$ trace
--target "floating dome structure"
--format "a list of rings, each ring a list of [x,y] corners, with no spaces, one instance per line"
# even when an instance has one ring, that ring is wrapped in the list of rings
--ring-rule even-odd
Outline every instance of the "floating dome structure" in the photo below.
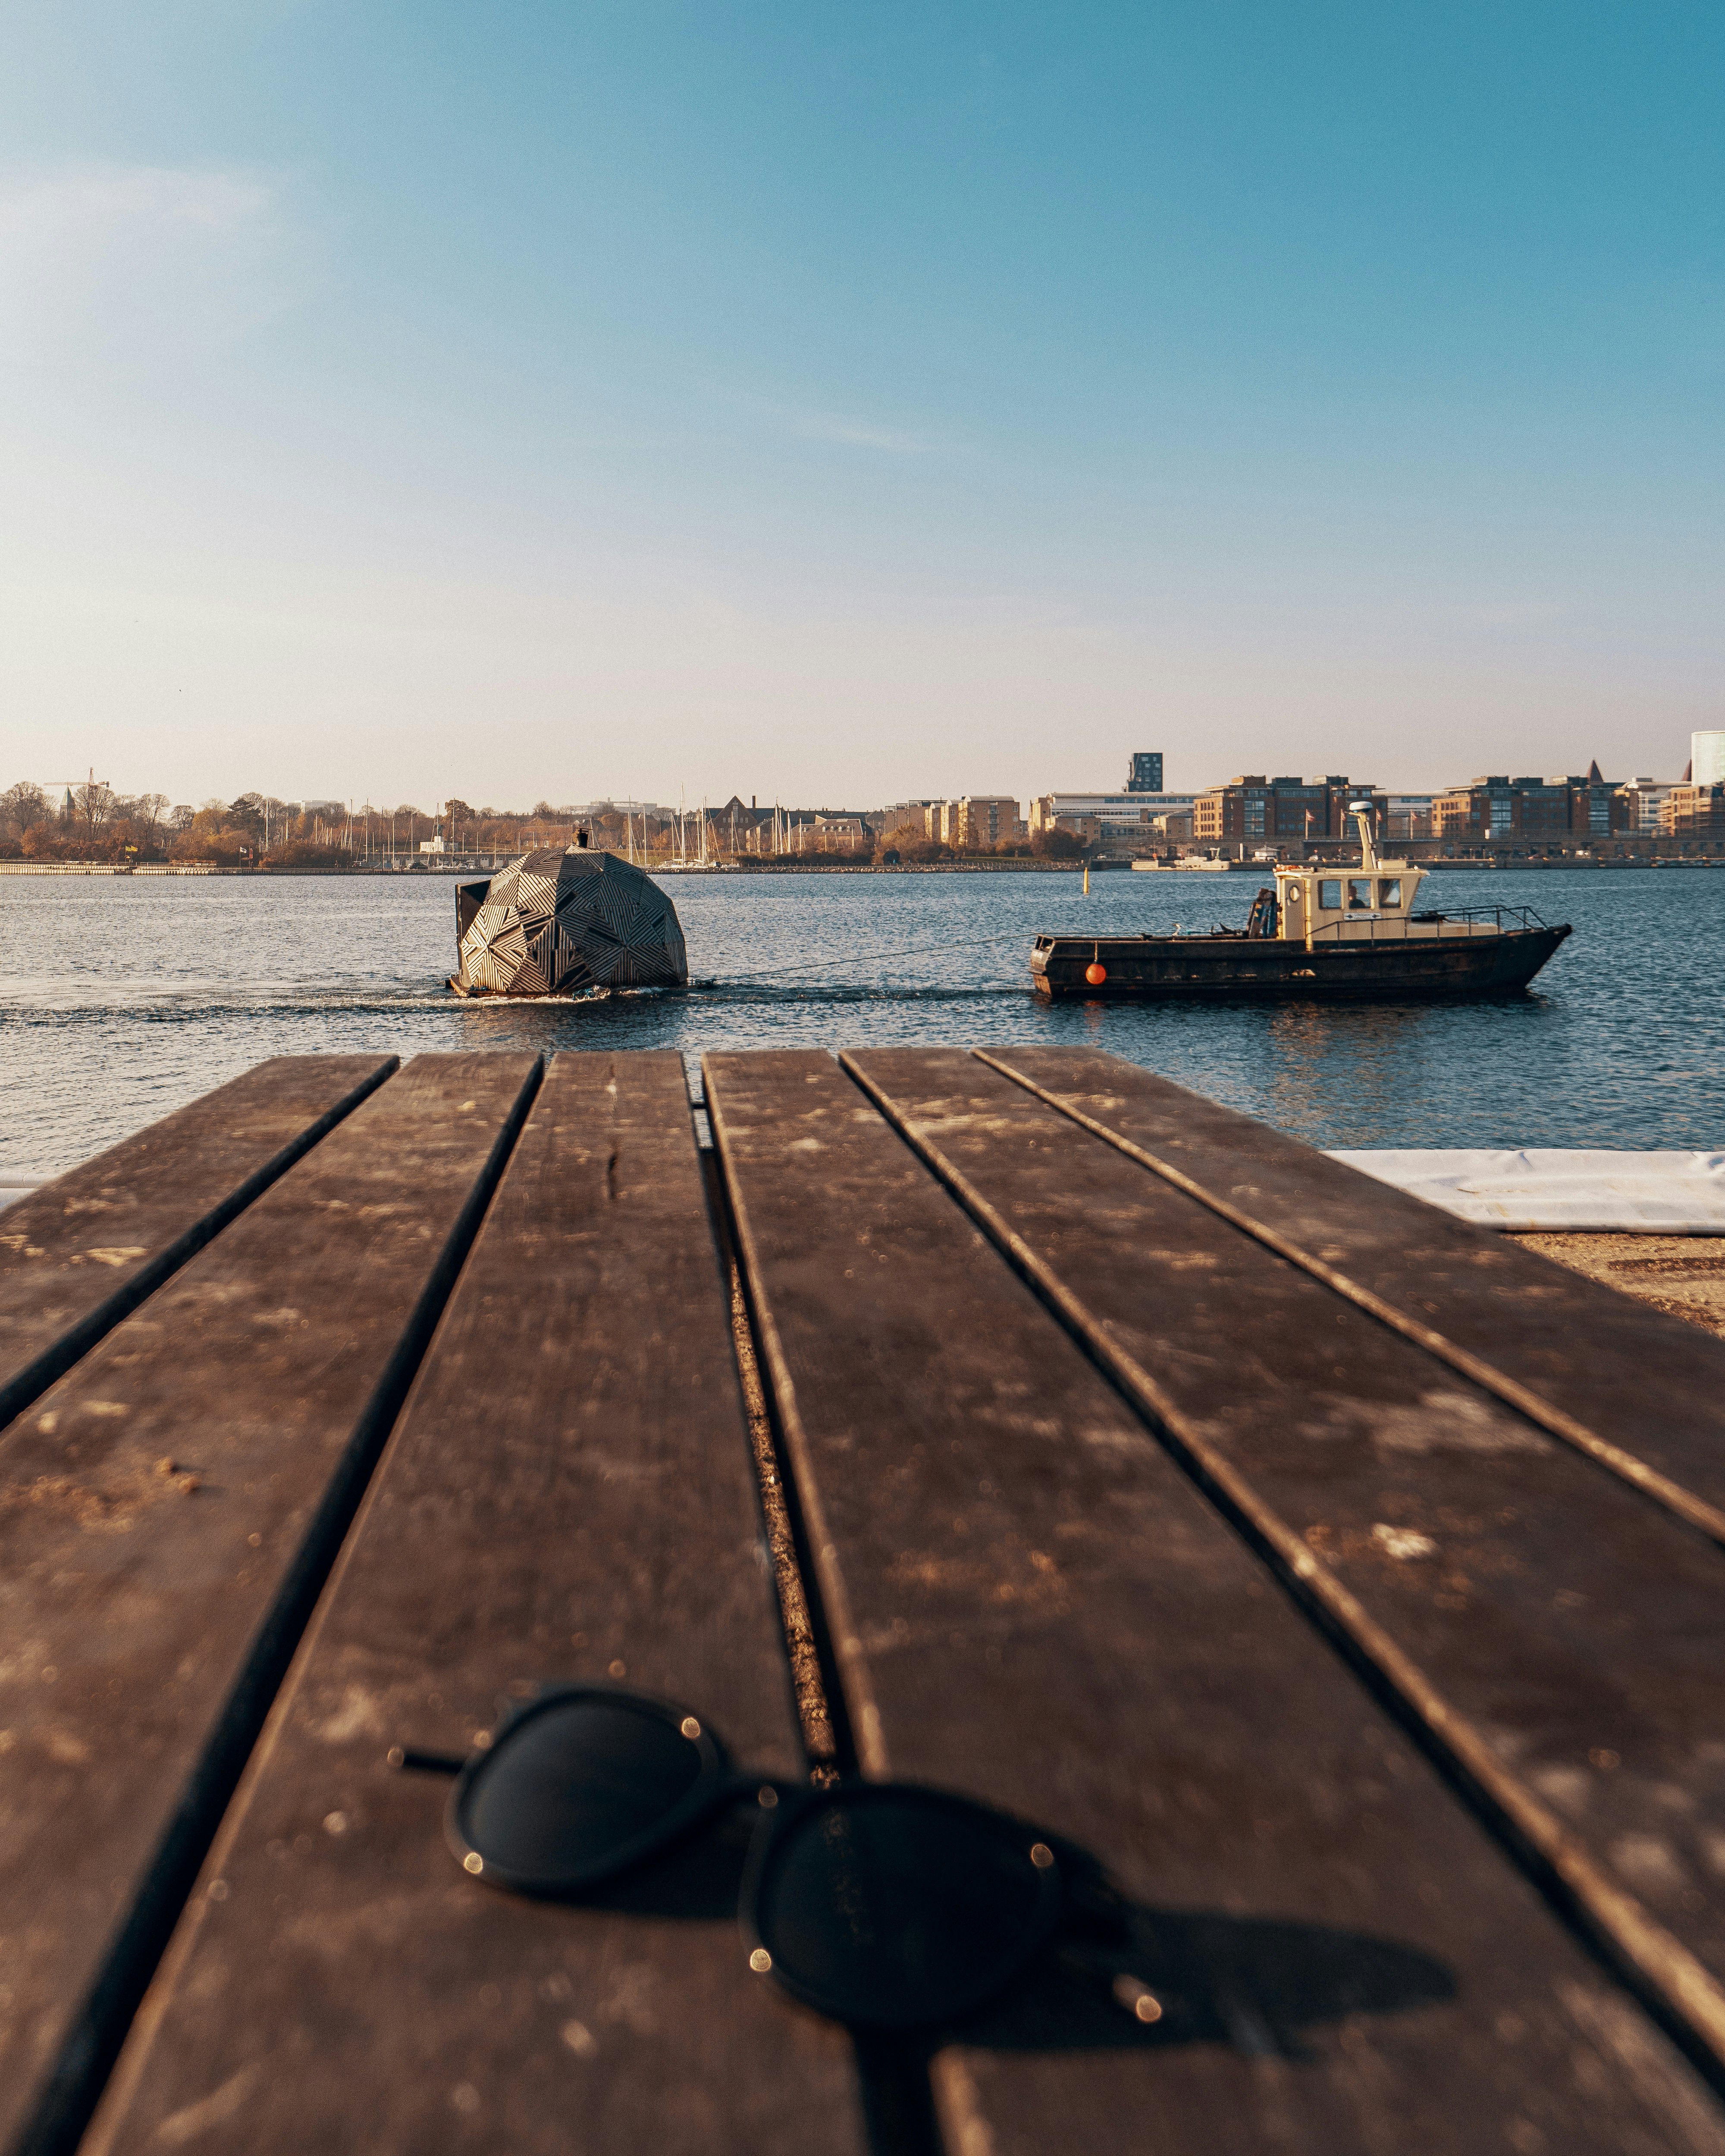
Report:
[[[686,951],[670,898],[642,871],[614,855],[573,848],[527,853],[488,880],[456,886],[458,968],[449,984],[459,995],[564,996],[600,988],[683,987],[688,981]]]

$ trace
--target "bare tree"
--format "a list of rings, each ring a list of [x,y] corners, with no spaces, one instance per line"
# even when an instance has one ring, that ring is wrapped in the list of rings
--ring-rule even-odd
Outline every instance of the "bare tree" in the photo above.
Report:
[[[71,789],[75,817],[87,839],[92,839],[114,816],[117,798],[110,787],[105,783],[91,781]]]
[[[0,795],[0,823],[10,834],[19,836],[33,824],[51,821],[54,809],[43,788],[31,782],[20,780]]]
[[[189,803],[177,805],[170,811],[167,820],[170,828],[177,833],[182,833],[190,828],[195,819],[196,812]]]
[[[138,795],[133,805],[133,814],[140,843],[145,848],[152,850],[158,844],[164,819],[169,808],[168,797],[158,792]]]

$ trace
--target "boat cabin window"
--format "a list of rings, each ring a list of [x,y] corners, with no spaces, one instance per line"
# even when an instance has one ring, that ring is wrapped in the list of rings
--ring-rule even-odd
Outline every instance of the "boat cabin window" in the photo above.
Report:
[[[1348,907],[1350,911],[1359,910],[1370,911],[1373,904],[1373,889],[1371,879],[1366,878],[1348,880]]]
[[[1296,880],[1288,879],[1285,891],[1286,903],[1291,906],[1297,906],[1301,901],[1303,895],[1300,883]]]
[[[1385,880],[1380,884],[1378,904],[1381,908],[1394,910],[1400,907],[1403,902],[1401,881],[1399,878]]]
[[[1320,881],[1318,902],[1321,908],[1331,910],[1340,910],[1342,904],[1342,885],[1340,880],[1324,880]]]

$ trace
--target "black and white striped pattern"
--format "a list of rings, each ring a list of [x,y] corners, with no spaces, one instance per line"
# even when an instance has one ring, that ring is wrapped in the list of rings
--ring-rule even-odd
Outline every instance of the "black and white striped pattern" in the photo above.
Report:
[[[611,854],[547,849],[524,855],[492,878],[484,900],[459,940],[459,969],[454,984],[467,993],[526,996],[577,993],[598,988],[677,987],[688,982],[686,952],[675,909],[668,896],[639,869]]]

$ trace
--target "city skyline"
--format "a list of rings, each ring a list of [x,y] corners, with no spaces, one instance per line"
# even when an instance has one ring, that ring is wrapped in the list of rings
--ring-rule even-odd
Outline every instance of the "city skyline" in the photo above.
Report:
[[[21,779],[0,798],[0,812],[16,806],[19,795],[32,792],[44,811],[71,814],[93,795],[105,793],[130,812],[141,801],[150,804],[151,820],[182,827],[196,815],[251,803],[257,812],[340,818],[410,815],[434,824],[454,818],[490,821],[576,819],[599,812],[644,814],[666,818],[722,814],[733,808],[746,813],[891,817],[897,811],[916,812],[964,803],[1014,800],[1034,830],[1039,806],[1061,799],[1122,803],[1145,798],[1158,808],[1188,805],[1205,793],[1241,786],[1293,786],[1305,791],[1351,785],[1355,792],[1382,794],[1404,814],[1442,795],[1487,785],[1591,785],[1620,790],[1637,786],[1662,793],[1692,778],[1700,785],[1725,781],[1725,727],[1692,732],[1681,773],[1622,773],[1608,778],[1593,757],[1588,773],[1471,774],[1425,788],[1352,774],[1230,774],[1186,787],[1164,781],[1165,751],[1127,751],[1127,777],[1112,788],[1044,788],[1014,798],[974,786],[951,794],[923,793],[880,803],[798,801],[783,793],[763,797],[755,791],[746,805],[735,788],[721,800],[661,801],[649,795],[597,795],[554,803],[541,792],[531,806],[475,806],[459,796],[335,797],[326,793],[279,797],[246,788],[229,805],[219,794],[177,804],[166,794],[114,786],[90,771],[85,780],[43,783]]]
[[[369,809],[372,813],[389,814],[392,802],[419,815],[439,816],[449,800],[458,799],[465,813],[524,816],[569,814],[598,807],[676,814],[680,803],[647,793],[592,793],[582,800],[552,803],[543,788],[534,790],[536,806],[467,810],[465,795],[434,794],[408,797],[393,789],[378,798],[312,793],[269,797],[275,806],[302,811]],[[1014,797],[1024,804],[1051,793],[1162,792],[1189,797],[1242,776],[1212,777],[1184,786],[1177,779],[1163,783],[1167,752],[1127,750],[1127,777],[1111,787],[1037,787]],[[1697,783],[1725,779],[1725,727],[1694,730],[1687,738],[1682,769],[1673,773],[1656,769],[1619,773],[1609,783],[1624,784],[1637,779],[1675,783],[1692,771]],[[1480,781],[1486,774],[1451,775],[1431,786],[1407,785],[1391,773],[1389,790],[1400,797],[1428,796]],[[989,796],[998,790],[973,785],[949,793],[905,796],[899,801],[865,804],[871,814],[881,808]],[[92,782],[109,788],[117,796],[134,798],[144,790],[97,779],[92,766],[85,779],[45,783],[24,777],[20,783],[36,785],[49,796]],[[771,797],[759,797],[757,788],[751,799],[762,798],[768,806],[814,808],[812,797],[798,803],[784,790]],[[684,801],[680,806],[691,814],[703,806],[717,809],[742,797],[734,788],[718,801]],[[196,802],[173,804],[174,810],[224,805],[221,794],[206,794]],[[860,805],[834,799],[817,805],[834,811]],[[1542,778],[1573,777],[1573,761],[1560,773],[1543,773]],[[1524,765],[1527,759],[1511,758],[1508,763]],[[160,796],[166,810],[172,797]],[[1323,774],[1307,772],[1301,775],[1316,778]],[[260,789],[244,788],[239,793],[259,793]],[[419,805],[422,799],[431,802],[429,808]],[[1502,759],[1501,742],[1494,745]]]

